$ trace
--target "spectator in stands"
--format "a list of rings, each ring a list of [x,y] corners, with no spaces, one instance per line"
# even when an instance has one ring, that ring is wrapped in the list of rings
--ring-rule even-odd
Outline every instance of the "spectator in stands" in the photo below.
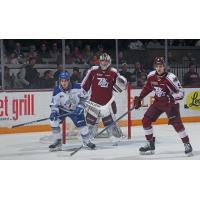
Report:
[[[15,53],[11,53],[8,59],[8,63],[11,64],[19,64],[18,61],[18,59],[15,55]]]
[[[96,55],[92,55],[94,56],[90,59],[89,64],[91,66],[98,66],[99,65],[99,61]]]
[[[98,51],[96,53],[97,58],[99,58],[101,54],[102,55],[104,52],[104,50],[103,45],[99,44],[98,47]]]
[[[72,54],[73,59],[73,63],[78,64],[83,64],[83,55],[79,49],[80,48],[76,46],[74,49],[73,53]]]
[[[39,75],[40,75],[36,68],[34,68],[35,63],[36,65],[36,60],[35,58],[31,58],[29,59],[29,63],[30,64],[26,65],[26,73],[25,78],[29,83],[30,88],[36,88],[38,87]]]
[[[40,63],[40,59],[37,52],[36,47],[35,45],[31,45],[30,48],[27,58],[29,61],[30,58],[34,58],[36,61],[36,63]]]
[[[128,46],[130,50],[135,50],[142,49],[143,48],[143,44],[140,40],[136,39],[137,40],[132,40]]]
[[[14,79],[14,88],[16,89],[20,89],[29,88],[29,82],[25,79],[26,73],[26,65],[23,65],[20,69],[15,78]]]
[[[145,73],[145,72],[140,62],[138,60],[136,63],[135,61],[134,67],[135,65],[135,69],[133,73],[132,74],[136,76],[136,80],[138,81],[141,77],[141,74],[144,73]]]
[[[183,64],[188,64],[192,62],[195,63],[196,60],[193,56],[191,52],[188,52],[187,55],[182,58]]]
[[[60,72],[63,72],[64,70],[64,68],[62,64],[57,64],[57,70],[54,74],[54,77],[55,81],[58,81]]]
[[[53,88],[55,85],[55,80],[53,76],[53,72],[50,70],[46,70],[48,71],[45,71],[43,76],[39,79],[39,88]]]
[[[40,59],[39,58],[40,62],[40,63],[44,63],[43,60],[43,58],[50,58],[51,57],[47,48],[47,45],[44,43],[42,43],[40,47],[39,57]]]
[[[183,79],[184,83],[184,86],[194,86],[192,87],[196,86],[200,86],[200,77],[198,73],[196,71],[196,65],[194,63],[190,63],[189,67],[189,71],[185,74]]]
[[[60,53],[59,52],[59,51],[56,41],[54,44],[53,42],[52,49],[50,51],[50,57],[55,59],[56,62]]]
[[[20,58],[24,57],[24,56],[23,52],[21,48],[21,45],[18,41],[15,45],[15,48],[13,52],[16,58]]]
[[[122,65],[122,69],[123,70],[119,71],[120,75],[124,76],[127,80],[129,83],[131,80],[131,74],[128,70],[128,65],[125,63],[123,63]]]
[[[126,59],[125,55],[123,51],[120,51],[118,56],[120,57],[118,58],[119,60],[118,59],[119,63],[120,64],[126,63]]]
[[[70,48],[68,45],[65,47],[65,63],[68,64],[72,64],[73,63],[73,59]]]
[[[137,87],[139,88],[143,88],[143,87],[145,84],[147,80],[147,78],[146,73],[142,72],[140,77],[137,81]]]
[[[93,52],[91,50],[90,45],[86,45],[84,50],[83,55],[84,63],[87,63],[88,64],[93,55]]]
[[[74,67],[73,70],[73,72],[70,78],[71,82],[74,83],[80,83],[81,81],[81,73],[79,72],[79,68],[78,67]]]
[[[157,48],[161,47],[161,45],[159,41],[155,39],[151,40],[150,40],[147,45],[147,48]]]

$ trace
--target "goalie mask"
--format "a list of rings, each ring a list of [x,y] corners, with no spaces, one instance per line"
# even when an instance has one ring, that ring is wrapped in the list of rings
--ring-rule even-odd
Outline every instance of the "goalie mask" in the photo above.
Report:
[[[111,58],[107,53],[103,53],[100,57],[99,62],[100,62],[100,66],[102,70],[106,70],[111,64]]]
[[[120,92],[121,94],[122,91],[127,89],[127,79],[124,77],[120,75],[120,77],[119,75],[116,79],[116,81],[113,87],[115,91]]]

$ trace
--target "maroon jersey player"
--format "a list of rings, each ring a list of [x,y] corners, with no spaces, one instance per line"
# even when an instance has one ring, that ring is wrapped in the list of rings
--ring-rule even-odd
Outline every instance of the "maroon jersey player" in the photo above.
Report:
[[[177,77],[172,73],[166,71],[165,68],[164,57],[155,57],[154,63],[155,71],[150,72],[148,76],[146,84],[142,90],[139,96],[135,97],[134,102],[134,106],[137,110],[141,105],[141,100],[151,92],[153,91],[155,92],[154,101],[152,105],[148,109],[144,115],[142,122],[147,142],[146,146],[140,148],[139,150],[141,154],[149,153],[149,152],[153,153],[155,149],[155,137],[153,137],[153,133],[152,122],[155,122],[161,114],[165,112],[168,118],[168,124],[172,125],[184,144],[185,150],[186,155],[192,155],[192,147],[189,141],[189,138],[185,130],[185,128],[182,122],[179,109],[179,105],[178,100],[184,99],[184,92]]]
[[[93,66],[87,73],[85,77],[82,82],[82,88],[86,91],[91,93],[90,97],[90,101],[100,105],[99,113],[94,111],[93,109],[87,109],[86,114],[86,120],[90,129],[95,137],[97,133],[98,129],[98,124],[101,117],[104,126],[108,126],[115,121],[115,115],[117,111],[116,105],[115,101],[112,101],[113,91],[121,92],[126,89],[127,83],[126,79],[119,74],[115,68],[111,67],[111,57],[106,53],[104,53],[100,56],[99,63],[100,66]],[[118,128],[115,123],[114,125],[107,129],[109,136],[121,137],[122,133],[119,127]]]

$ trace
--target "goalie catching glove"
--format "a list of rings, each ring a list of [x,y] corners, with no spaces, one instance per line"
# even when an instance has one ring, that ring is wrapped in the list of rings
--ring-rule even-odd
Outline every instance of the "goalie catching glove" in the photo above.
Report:
[[[120,77],[119,75],[116,79],[116,81],[113,87],[115,91],[121,93],[122,91],[127,89],[127,82],[126,78],[120,75]]]

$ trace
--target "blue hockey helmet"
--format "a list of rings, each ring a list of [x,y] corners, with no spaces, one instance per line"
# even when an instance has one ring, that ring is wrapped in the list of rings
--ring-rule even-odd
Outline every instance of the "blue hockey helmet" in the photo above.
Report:
[[[67,72],[61,72],[59,75],[59,80],[63,79],[68,80],[70,80],[70,74]]]

